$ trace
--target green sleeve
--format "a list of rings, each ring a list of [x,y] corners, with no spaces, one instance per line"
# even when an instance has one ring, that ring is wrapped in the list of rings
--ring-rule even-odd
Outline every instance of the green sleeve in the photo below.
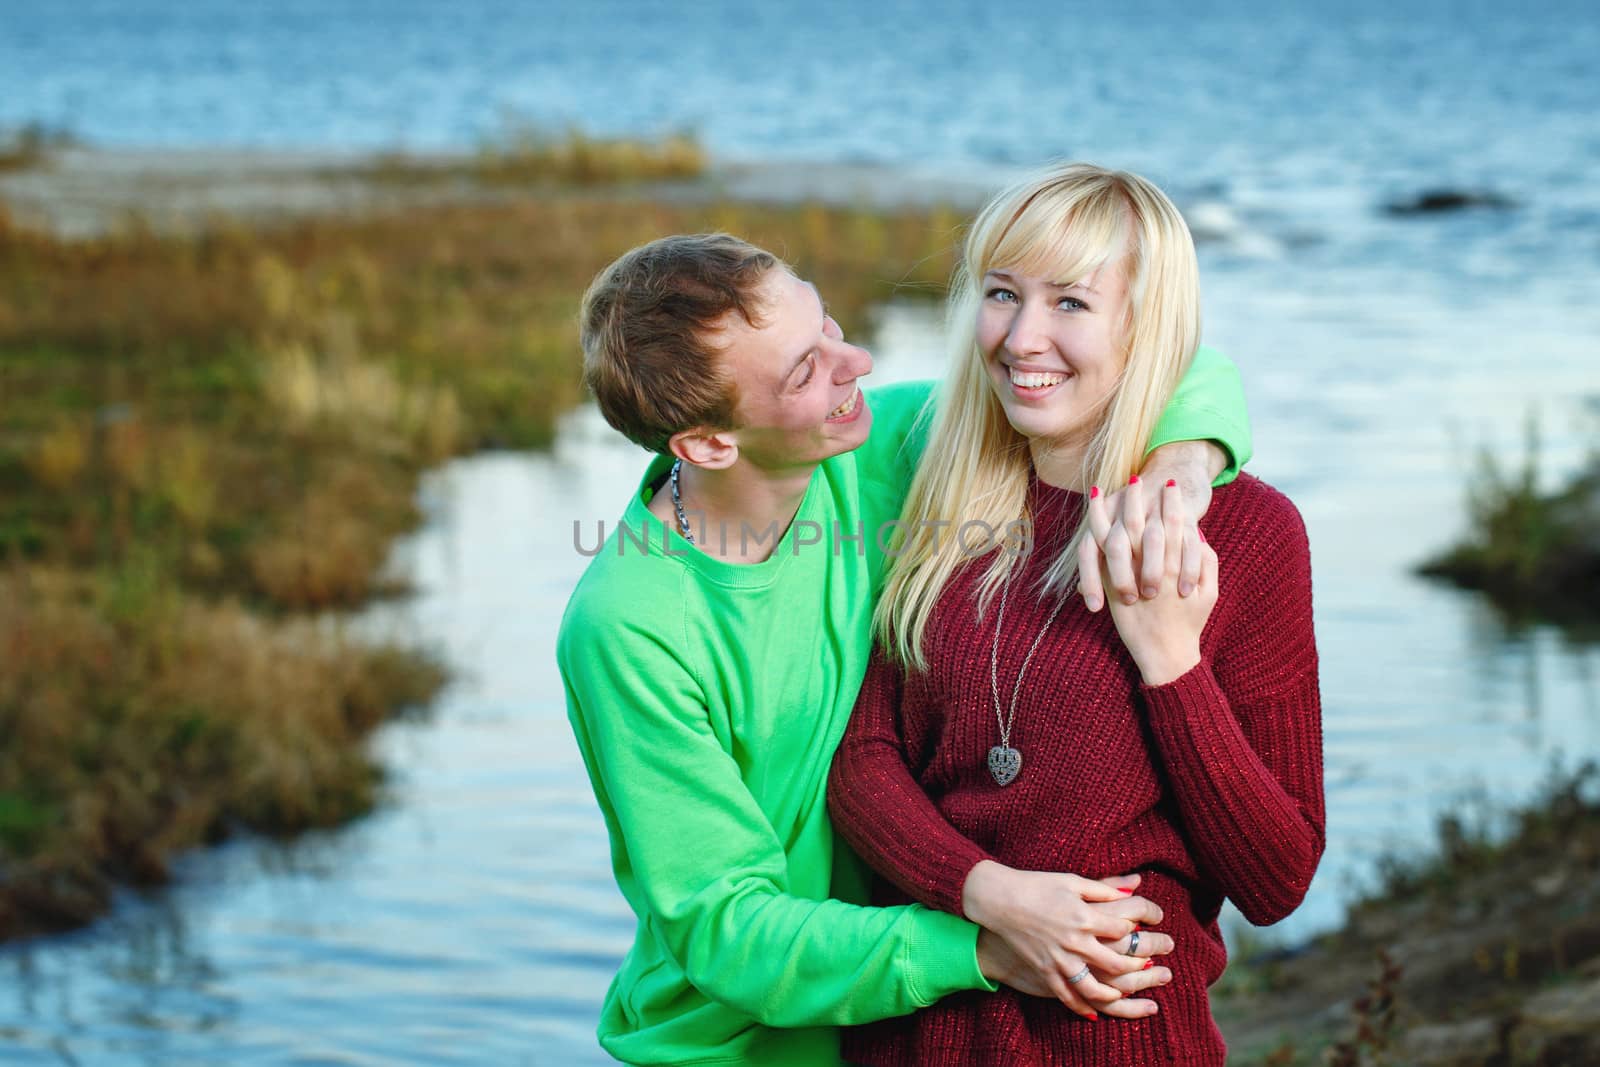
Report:
[[[614,619],[591,626],[569,616],[558,647],[570,718],[597,796],[613,832],[614,863],[631,903],[661,939],[690,982],[705,995],[770,1026],[850,1025],[911,1012],[956,991],[994,988],[976,967],[976,926],[954,917],[918,906],[871,908],[792,895],[783,846],[718,736],[690,666],[656,636]]]
[[[1242,384],[1236,367],[1226,356],[1208,346],[1200,346],[1189,369],[1159,421],[1150,441],[1148,451],[1169,443],[1192,440],[1215,441],[1228,455],[1228,465],[1213,483],[1218,486],[1230,483],[1252,455],[1252,441]]]

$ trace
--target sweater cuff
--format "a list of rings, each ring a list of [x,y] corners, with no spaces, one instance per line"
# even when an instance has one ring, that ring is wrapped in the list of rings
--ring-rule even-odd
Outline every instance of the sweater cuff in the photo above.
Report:
[[[1239,760],[1241,754],[1230,739],[1245,744],[1237,735],[1237,724],[1232,722],[1229,700],[1213,673],[1209,658],[1202,657],[1201,661],[1189,671],[1171,682],[1156,686],[1140,686],[1149,713],[1151,726],[1158,743],[1168,753],[1187,753],[1187,758],[1168,761],[1168,772],[1179,778],[1190,772],[1209,777],[1222,763]],[[1217,729],[1222,722],[1219,715],[1233,725],[1233,730]]]
[[[977,961],[976,948],[979,928],[968,921],[940,911],[918,908],[918,922],[905,947],[912,965],[906,969],[913,999],[924,1008],[949,995],[974,990],[996,991],[999,986],[983,975]]]
[[[1211,669],[1209,660],[1203,653],[1201,659],[1189,671],[1168,683],[1152,686],[1141,683],[1141,689],[1151,708],[1169,709],[1174,712],[1181,712],[1191,708],[1215,706],[1216,702],[1225,698]]]
[[[930,880],[924,887],[922,898],[941,911],[957,917],[964,916],[963,896],[966,879],[980,862],[993,858],[983,848],[961,836],[959,842],[951,842],[951,849],[930,857],[930,863],[926,873]],[[927,841],[923,847],[933,844]]]

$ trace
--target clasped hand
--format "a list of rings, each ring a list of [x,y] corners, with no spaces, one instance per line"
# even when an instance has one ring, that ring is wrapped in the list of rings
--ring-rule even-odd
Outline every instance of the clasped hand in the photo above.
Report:
[[[1155,1002],[1129,995],[1170,982],[1172,972],[1151,959],[1172,952],[1171,936],[1142,928],[1163,921],[1159,906],[1132,893],[1140,881],[1138,874],[1098,880],[1063,873],[1015,870],[991,860],[975,865],[964,886],[963,905],[968,918],[982,927],[978,942],[979,961],[986,976],[1027,994],[1055,998],[1082,1017],[1094,1018],[1100,1013],[1125,1018],[1141,1018],[1157,1013]],[[1139,931],[1136,955],[1129,953],[1135,929]],[[1087,968],[1089,973],[1073,982]]]
[[[1177,679],[1200,662],[1199,639],[1217,599],[1217,556],[1199,532],[1198,521],[1176,479],[1147,494],[1142,482],[1137,479],[1111,499],[1094,493],[1087,506],[1091,537],[1083,539],[1079,555],[1079,589],[1091,611],[1097,610],[1108,586],[1115,592],[1109,606],[1116,628],[1147,685],[1162,685]],[[1210,487],[1204,486],[1202,505],[1209,501]]]

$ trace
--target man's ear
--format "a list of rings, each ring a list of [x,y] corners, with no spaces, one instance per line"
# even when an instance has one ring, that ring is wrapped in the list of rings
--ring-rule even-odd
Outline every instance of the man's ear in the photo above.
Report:
[[[736,435],[733,431],[697,428],[672,435],[668,443],[671,454],[689,464],[706,469],[724,469],[731,466],[738,458],[739,451]]]

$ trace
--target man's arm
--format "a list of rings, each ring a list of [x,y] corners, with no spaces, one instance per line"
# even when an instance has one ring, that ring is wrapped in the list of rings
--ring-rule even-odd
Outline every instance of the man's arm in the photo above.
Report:
[[[583,620],[581,612],[566,619],[558,651],[572,724],[596,793],[614,834],[614,866],[637,887],[629,902],[644,914],[690,982],[707,996],[772,1026],[847,1025],[908,1013],[957,991],[995,988],[978,970],[975,925],[923,907],[869,908],[791,895],[783,846],[712,725],[692,670],[660,640],[613,620]]]
[[[1206,455],[1205,466],[1211,468],[1206,485],[1223,486],[1232,481],[1252,455],[1253,446],[1242,382],[1235,364],[1216,349],[1201,345],[1154,431],[1147,450],[1146,471],[1155,458],[1151,453],[1177,442],[1211,442],[1216,451],[1186,449],[1186,456]],[[1218,456],[1221,461],[1220,469],[1216,469]],[[1193,508],[1199,514],[1205,508]]]

